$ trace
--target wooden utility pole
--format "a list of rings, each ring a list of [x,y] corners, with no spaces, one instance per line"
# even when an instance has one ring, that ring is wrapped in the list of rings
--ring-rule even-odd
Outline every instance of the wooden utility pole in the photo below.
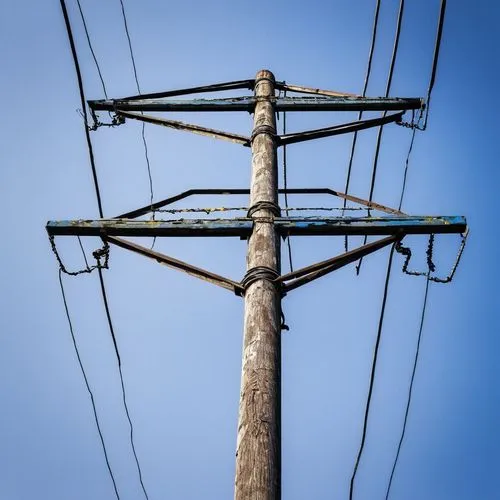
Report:
[[[467,227],[465,218],[458,216],[409,216],[396,209],[328,188],[299,188],[278,190],[277,169],[277,147],[402,122],[404,111],[422,109],[424,102],[419,98],[373,98],[288,84],[276,80],[270,71],[260,70],[256,78],[109,100],[88,101],[92,112],[114,112],[113,126],[132,119],[229,141],[252,149],[252,170],[251,189],[192,189],[109,219],[63,221],[49,221],[46,227],[61,270],[66,271],[55,245],[55,236],[99,236],[105,244],[102,250],[94,252],[97,267],[107,267],[108,244],[116,245],[231,291],[245,300],[243,355],[236,460],[235,500],[281,500],[281,298],[285,294],[387,246],[399,243],[408,234],[464,233]],[[229,236],[248,239],[247,271],[241,282],[230,279],[122,238],[123,237],[208,237]],[[290,236],[322,236],[361,235],[383,237],[337,256],[282,275],[280,268],[280,238]],[[194,195],[240,195],[250,193],[250,206],[246,217],[226,218],[159,220],[152,221],[137,219]],[[345,216],[281,217],[278,202],[278,192],[287,194],[330,195],[363,206],[384,216],[349,217]],[[275,117],[276,112],[357,111],[384,111],[383,116],[314,130],[277,135]],[[254,125],[251,137],[145,114],[147,112],[249,112],[254,114]],[[227,91],[252,88],[255,95],[233,98],[193,99],[177,99],[185,95]],[[275,97],[276,90],[302,94],[294,97]],[[412,253],[399,249],[406,257],[405,268]],[[185,209],[166,211],[185,213]],[[96,116],[95,129],[101,125]],[[210,214],[213,209],[200,209]],[[465,241],[463,237],[460,255]]]
[[[253,231],[248,241],[247,260],[247,273],[243,281],[245,306],[243,352],[236,460],[235,500],[275,500],[280,498],[281,446],[280,422],[281,418],[280,404],[281,396],[281,331],[280,326],[281,294],[274,280],[280,275],[280,240],[274,222],[274,217],[279,216],[277,170],[277,156],[275,112],[271,98],[275,95],[273,74],[265,70],[257,72],[254,91],[256,100],[252,138],[252,172],[249,216],[254,220]]]

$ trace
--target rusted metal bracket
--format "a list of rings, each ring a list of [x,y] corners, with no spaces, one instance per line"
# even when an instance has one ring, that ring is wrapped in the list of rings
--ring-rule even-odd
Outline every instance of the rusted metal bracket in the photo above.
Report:
[[[306,94],[311,94],[323,96],[336,97],[363,97],[357,94],[328,90],[321,89],[302,86],[290,84],[283,82],[275,82],[275,88],[279,90],[299,93]]]
[[[192,196],[201,195],[249,195],[250,189],[225,188],[217,188],[215,189],[191,189],[160,201],[120,215],[115,218],[133,219]],[[371,209],[376,210],[395,215],[407,215],[399,210],[351,195],[346,194],[329,188],[290,188],[288,189],[278,189],[279,194],[288,194],[292,195],[303,194],[329,195],[333,196],[366,206]]]
[[[116,116],[137,120],[178,130],[189,131],[193,133],[218,139],[222,139],[248,147],[250,147],[250,138],[241,135],[200,126],[186,123],[174,120],[168,120],[147,115],[119,110],[116,110]]]
[[[238,295],[243,294],[244,288],[241,284],[217,274],[208,271],[197,267],[182,261],[123,239],[110,236],[103,236],[104,241],[134,252],[152,259],[171,268],[180,270],[190,275],[201,279],[231,291]]]
[[[300,269],[290,273],[280,276],[276,281],[283,284],[283,288],[285,293],[299,287],[349,264],[356,261],[360,258],[370,254],[402,239],[403,235],[399,234],[388,237],[368,244],[340,255],[309,266]]]

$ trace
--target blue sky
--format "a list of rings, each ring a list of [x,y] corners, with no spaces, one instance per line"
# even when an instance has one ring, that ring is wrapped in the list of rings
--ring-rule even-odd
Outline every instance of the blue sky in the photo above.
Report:
[[[43,499],[106,499],[114,498],[87,395],[75,356],[59,290],[56,263],[43,227],[48,219],[97,218],[97,208],[87,156],[75,75],[58,2],[3,3],[0,30],[3,98],[1,196],[6,225],[1,249],[0,390],[2,404],[0,497],[8,500]],[[412,214],[466,215],[472,232],[454,282],[449,285],[432,285],[408,425],[391,495],[392,499],[464,500],[497,498],[499,392],[498,385],[498,236],[493,226],[498,184],[495,98],[498,73],[500,8],[491,1],[449,2],[438,74],[427,132],[417,133],[403,209]],[[241,357],[243,301],[223,290],[170,270],[144,258],[113,247],[106,280],[135,435],[135,443],[150,499],[224,499],[232,496]],[[297,2],[169,2],[125,2],[142,91],[149,92],[253,77],[262,67],[290,83],[354,92],[362,91],[375,1]],[[283,334],[283,499],[348,499],[349,481],[359,444],[388,249],[366,258],[359,278],[350,266],[288,295],[283,304],[290,332]],[[402,274],[400,257],[393,270],[366,445],[356,483],[355,500],[384,498],[403,418],[425,282]],[[142,499],[129,442],[112,342],[108,332],[96,274],[64,280],[80,352],[95,398],[112,467],[122,499]],[[247,187],[251,171],[248,148],[150,126],[146,128],[156,200],[195,187]],[[149,185],[138,123],[127,122],[126,126],[94,132],[93,137],[105,214],[111,217],[149,202]],[[439,1],[407,1],[392,95],[424,96],[427,88]],[[118,1],[81,1],[110,97],[137,93]],[[288,174],[290,187],[328,187],[343,190],[351,138],[343,136],[288,147]],[[156,249],[239,280],[245,271],[245,243],[235,239],[158,241]],[[397,205],[410,131],[394,125],[385,129],[374,199],[382,204]],[[383,0],[369,96],[383,95],[399,2]],[[291,242],[296,267],[341,253],[344,243],[338,238],[297,238]],[[88,99],[104,97],[85,39],[74,1],[68,1]],[[367,197],[375,136],[374,130],[361,133],[353,171],[352,194]],[[193,122],[249,134],[252,119],[242,113],[237,116],[179,116]],[[352,114],[288,115],[289,132],[351,120]],[[436,237],[437,274],[447,274],[458,248],[458,236]],[[82,266],[76,240],[58,241],[68,268]],[[194,199],[182,206],[245,205],[246,199]],[[415,266],[425,266],[426,238],[408,238],[415,253]],[[291,205],[334,204],[331,200],[297,198]],[[99,242],[90,239],[84,241],[88,255]]]

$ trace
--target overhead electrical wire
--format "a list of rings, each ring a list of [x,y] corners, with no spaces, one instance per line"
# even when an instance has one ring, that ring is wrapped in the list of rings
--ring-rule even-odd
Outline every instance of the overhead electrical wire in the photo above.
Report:
[[[426,130],[428,120],[431,96],[434,87],[439,57],[443,29],[446,10],[446,0],[441,0],[440,7],[434,51],[432,67],[430,79],[427,93],[426,106],[426,112],[422,130]]]
[[[81,5],[80,0],[77,0],[77,3],[83,25],[88,45],[94,61],[101,83],[103,89],[104,95],[107,100],[108,97],[106,87],[102,73],[94,50],[91,41],[86,21]]]
[[[60,0],[60,2],[70,46],[78,82],[79,92],[85,128],[85,133],[92,173],[100,218],[103,218],[103,214],[102,201],[98,181],[94,155],[90,134],[88,122],[87,106],[83,88],[83,82],[75,45],[68,13],[65,2],[65,0]]]
[[[144,494],[147,500],[149,499],[143,480],[142,471],[136,451],[134,441],[134,427],[130,415],[127,402],[122,369],[121,359],[119,353],[110,312],[106,291],[104,286],[104,282],[102,274],[102,270],[99,266],[98,270],[100,281],[102,296],[105,308],[106,316],[109,328],[113,341],[118,363],[119,376],[121,385],[122,398],[125,410],[126,416],[128,420],[130,433],[130,441],[135,461],[139,476],[139,480]]]
[[[379,318],[377,333],[373,356],[368,393],[365,408],[362,435],[360,444],[353,471],[350,483],[349,500],[353,500],[354,485],[361,457],[363,453],[366,437],[369,417],[370,407],[375,379],[377,362],[378,358],[380,343],[382,335],[382,329],[385,313],[391,271],[393,260],[395,246],[392,245],[390,252],[384,287],[383,296]]]
[[[386,500],[388,500],[403,441],[405,436],[409,412],[411,405],[415,375],[419,357],[423,328],[427,305],[429,286],[431,280],[430,273],[434,266],[430,255],[428,255],[428,264],[429,270],[426,277],[426,283],[420,321],[419,330],[411,377],[409,386],[404,419],[401,433],[386,493]],[[365,413],[362,438],[353,473],[350,486],[350,500],[352,500],[354,482],[365,442],[372,391],[375,379],[376,365],[380,343],[381,328],[384,316],[387,291],[395,246],[392,246],[384,289],[384,294],[379,321],[379,326],[375,348]],[[427,96],[427,110],[423,127],[414,126],[405,164],[405,169],[398,210],[401,210],[405,192],[409,160],[414,144],[416,130],[425,130],[427,123],[429,110],[428,106],[435,81],[439,53],[442,35],[446,5],[446,0],[441,0],[436,39],[434,51],[432,69]],[[400,15],[403,9],[400,4]],[[413,115],[412,124],[415,121]]]
[[[121,9],[125,32],[127,37],[129,50],[138,94],[142,93],[140,87],[136,64],[130,34],[129,32],[127,18],[124,5],[123,0],[118,0],[120,1]],[[151,205],[153,204],[154,194],[153,183],[150,162],[147,142],[145,132],[145,124],[146,123],[142,122],[142,132],[141,132],[148,175],[149,180],[150,196],[150,201]],[[153,241],[153,247],[154,245],[155,238]]]
[[[78,81],[79,92],[82,105],[82,112],[84,119],[85,131],[90,162],[94,181],[94,185],[98,203],[99,217],[104,218],[102,206],[102,201],[95,163],[92,144],[89,133],[88,118],[82,77],[71,26],[65,0],[60,0],[61,7],[64,19]],[[110,314],[105,286],[104,280],[101,269],[98,266],[98,274],[108,323],[118,363],[122,394],[125,409],[130,428],[130,440],[138,472],[141,485],[146,498],[148,498],[143,482],[142,473],[137,456],[133,439],[133,427],[126,401],[126,396],[124,382],[121,367],[121,360]],[[102,434],[99,426],[97,414],[93,397],[91,397],[94,413],[110,474],[111,474],[117,498],[119,498],[114,478],[111,472]],[[80,357],[78,356],[79,361],[82,369]],[[60,277],[61,287],[62,289],[62,281]]]
[[[365,98],[371,73],[372,62],[373,58],[376,40],[380,6],[381,0],[376,0],[376,5],[373,24],[371,41],[363,89],[362,96]],[[349,189],[352,169],[353,161],[357,143],[358,131],[355,131],[353,135],[346,179],[344,193],[349,194]],[[348,238],[346,235],[345,240],[345,251],[348,252]],[[359,111],[358,116],[358,121],[362,120],[363,111]],[[347,200],[345,198],[342,206],[346,207]]]
[[[391,89],[394,71],[398,50],[405,4],[405,0],[400,0],[396,29],[390,65],[384,97],[388,97]],[[374,158],[373,162],[371,180],[368,200],[371,202],[373,199],[373,194],[375,186],[380,149],[383,130],[383,125],[378,128]],[[363,258],[361,259],[356,267],[356,273],[359,274]],[[367,238],[365,234],[363,244],[366,244]],[[383,117],[387,116],[387,111],[384,110]]]
[[[108,472],[112,482],[116,498],[120,500],[120,499],[115,478],[111,468],[103,435],[100,425],[93,393],[90,386],[80,355],[74,332],[72,321],[70,315],[62,278],[62,270],[59,268],[59,279],[60,287],[67,319],[75,352],[80,369],[83,376],[86,388],[89,394],[93,410],[94,419],[102,447],[103,452]]]
[[[424,299],[421,314],[418,336],[409,388],[405,411],[404,420],[400,437],[388,485],[385,498],[388,500],[390,493],[394,476],[401,450],[402,444],[404,440],[411,403],[413,387],[419,356],[423,330],[424,321],[426,312],[429,287],[430,283],[429,274],[428,272],[425,287]]]

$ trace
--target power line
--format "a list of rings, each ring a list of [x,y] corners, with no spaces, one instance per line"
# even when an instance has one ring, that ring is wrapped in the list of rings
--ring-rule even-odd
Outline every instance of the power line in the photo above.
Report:
[[[384,318],[392,265],[395,246],[392,245],[389,258],[386,275],[384,287],[382,303],[379,318],[377,334],[374,350],[370,378],[369,387],[365,409],[362,436],[350,483],[349,500],[353,500],[354,484],[365,443],[369,416],[371,400],[375,380],[376,368],[378,358],[380,342],[382,334],[382,329]]]
[[[93,393],[90,387],[86,373],[83,365],[81,359],[72,324],[62,279],[62,270],[59,268],[59,282],[65,310],[71,335],[72,341],[77,358],[80,369],[83,376],[86,388],[89,394],[93,410],[94,418],[97,429],[102,447],[108,472],[113,484],[115,495],[118,500],[120,499],[115,479],[110,465],[104,440],[100,425]]]
[[[373,57],[375,46],[377,31],[380,6],[380,0],[376,0],[376,5],[373,24],[371,41],[365,78],[362,94],[363,98],[366,96],[371,70]],[[348,194],[349,190],[353,160],[357,142],[358,131],[355,131],[353,136],[346,180],[344,191],[344,193]],[[345,251],[348,252],[348,238],[346,235],[345,240]],[[363,111],[360,111],[358,115],[358,121],[362,120]],[[347,200],[345,198],[342,206],[346,207]]]
[[[400,0],[397,22],[393,48],[387,82],[384,97],[388,97],[390,92],[398,50],[404,11],[405,0]],[[378,128],[372,172],[369,195],[368,201],[372,202],[376,178],[383,129],[383,125]],[[356,273],[359,274],[362,262],[361,258],[356,268]],[[364,245],[367,241],[367,238],[365,235],[363,242]],[[387,112],[383,112],[383,117],[387,116]]]
[[[76,0],[82,21],[85,33],[89,48],[91,52],[95,65],[97,69],[103,90],[106,100],[108,97],[106,88],[102,73],[94,50],[91,41],[86,21],[81,5],[80,0]]]
[[[83,87],[83,82],[77,55],[70,22],[65,2],[65,0],[60,0],[60,3],[64,19],[69,42],[78,82],[79,91],[85,127],[85,132],[89,156],[94,184],[97,199],[99,214],[102,219],[103,217],[103,212],[101,196],[98,181],[94,155],[90,135],[85,97]]]
[[[408,416],[411,402],[414,379],[417,367],[424,321],[426,311],[432,261],[428,260],[429,271],[427,274],[424,298],[422,309],[416,350],[414,360],[402,430],[386,494],[386,500],[388,499],[406,430]],[[446,4],[446,0],[442,0],[441,2],[431,76],[427,94],[427,110],[422,131],[426,129],[429,110],[428,107],[432,90],[434,86],[443,27]],[[378,335],[375,351],[366,408],[362,439],[357,459],[351,481],[350,500],[352,500],[353,485],[365,441],[367,422],[369,413],[372,389],[374,381],[376,360],[378,355],[379,341]],[[401,210],[405,192],[409,161],[413,148],[417,127],[415,123],[414,114],[412,120],[413,129],[405,164],[403,181],[398,209]],[[398,21],[398,25],[393,52],[393,56],[386,91],[386,97],[390,89],[400,31],[401,22],[404,5],[404,0],[401,0]],[[371,201],[373,192],[381,136],[383,127],[380,127],[377,139],[377,146],[369,200]],[[384,313],[387,288],[395,246],[391,250],[385,285],[383,302],[381,312],[381,320]],[[381,327],[381,321],[379,321],[379,336]],[[361,259],[357,269],[358,273],[361,263]]]
[[[123,1],[124,0],[120,0],[121,8],[125,31],[127,37],[129,50],[133,68],[134,76],[138,93],[141,94],[141,90],[138,77],[136,64],[132,46],[130,34],[129,32],[127,18]],[[154,196],[153,183],[150,162],[149,158],[148,147],[145,134],[145,124],[143,121],[142,126],[142,139],[143,143],[149,181],[150,193],[150,200],[151,206],[153,203]]]
[[[440,48],[445,16],[446,8],[446,0],[441,0],[440,7],[434,51],[432,68],[430,80],[428,89],[427,94],[427,107],[424,122],[422,129],[425,130],[427,126],[427,122],[428,120],[430,103],[432,91],[434,87],[437,68],[439,57]]]
[[[420,348],[427,303],[429,287],[430,282],[429,277],[430,269],[427,275],[423,304],[421,314],[419,330],[417,344],[414,359],[413,367],[409,387],[404,419],[403,425],[399,442],[388,485],[385,498],[388,500],[392,484],[395,471],[398,461],[402,445],[405,435],[409,411],[411,403],[414,380],[419,357]]]
[[[65,0],[60,0],[62,10],[77,76],[80,96],[85,126],[85,131],[90,161],[94,180],[94,184],[98,205],[100,217],[104,218],[102,206],[100,190],[97,176],[91,139],[90,138],[83,83],[75,45],[70,22],[65,2]],[[124,382],[121,367],[121,360],[111,320],[104,281],[101,268],[97,266],[102,295],[115,351],[117,357],[121,384],[122,394],[126,415],[129,422],[130,430],[130,441],[139,475],[140,482],[144,493],[148,500],[148,497],[142,479],[142,473],[136,452],[133,440],[133,427],[126,401]],[[104,443],[95,411],[95,407],[92,395],[91,395],[96,421],[101,439],[104,449]],[[104,450],[109,471],[111,472],[107,458],[106,450]],[[117,496],[119,499],[115,482],[113,477],[113,482]],[[78,357],[79,362],[83,372],[80,358]],[[62,287],[62,281],[60,276],[61,289]],[[69,318],[69,314],[66,306],[66,310]],[[63,290],[63,297],[66,304]],[[90,390],[87,383],[87,388]]]
[[[101,268],[98,268],[101,289],[108,325],[113,341],[117,358],[119,375],[121,386],[122,397],[126,415],[129,423],[130,435],[130,441],[139,476],[140,483],[144,494],[147,500],[149,498],[144,485],[142,476],[142,472],[134,444],[134,429],[130,415],[126,399],[126,395],[122,370],[121,360],[118,349],[109,307],[106,290],[104,284],[104,280]]]

